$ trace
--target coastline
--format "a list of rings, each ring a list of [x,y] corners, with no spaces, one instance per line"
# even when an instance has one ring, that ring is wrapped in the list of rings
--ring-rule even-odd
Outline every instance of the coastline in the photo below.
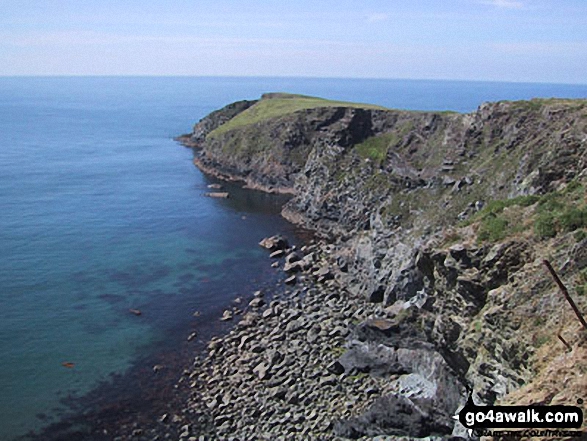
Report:
[[[220,129],[222,109],[199,121],[194,128],[193,146],[206,161],[194,161],[198,167],[216,169],[218,176],[256,178],[258,183],[285,182],[297,193],[280,211],[284,219],[313,229],[322,242],[300,251],[278,250],[270,256],[286,260],[276,264],[293,275],[286,281],[297,284],[290,299],[247,314],[244,329],[237,328],[224,338],[210,342],[208,356],[193,365],[191,410],[204,409],[195,421],[206,429],[186,427],[183,435],[211,433],[221,437],[314,439],[389,437],[393,439],[466,439],[466,429],[452,418],[470,397],[481,403],[549,403],[558,395],[572,401],[568,390],[559,390],[539,368],[538,359],[556,369],[559,348],[544,334],[543,315],[554,326],[559,324],[554,294],[543,280],[536,255],[553,255],[558,267],[569,268],[568,255],[584,252],[587,222],[566,222],[567,215],[584,211],[584,139],[580,129],[570,134],[567,127],[584,127],[585,102],[556,99],[486,103],[470,114],[390,111],[372,111],[355,107],[283,112],[283,102],[264,97],[240,118],[228,113],[235,122]],[[566,347],[579,362],[582,358],[581,340],[576,339]],[[547,233],[543,228],[545,210],[556,210],[548,215],[553,223]],[[580,394],[584,380],[576,379],[571,390]],[[262,122],[252,118],[262,112],[268,115]]]
[[[174,138],[179,144],[194,151],[194,157],[193,162],[196,167],[205,174],[209,176],[226,182],[237,183],[243,183],[242,188],[246,189],[255,190],[270,194],[291,195],[295,195],[295,190],[290,187],[267,186],[253,179],[237,175],[224,170],[220,171],[217,164],[211,164],[206,162],[200,155],[196,154],[201,148],[201,143],[194,141],[190,135],[186,134]]]
[[[254,298],[251,292],[248,297],[236,297],[232,301],[196,318],[196,325],[186,329],[176,339],[170,340],[167,348],[147,357],[137,360],[127,372],[112,376],[83,396],[66,398],[62,401],[70,410],[40,431],[26,434],[14,441],[69,441],[74,439],[98,441],[156,440],[179,437],[183,426],[192,423],[192,411],[185,408],[192,391],[186,379],[194,359],[205,356],[209,341],[220,336],[228,335],[238,324],[242,316],[240,311],[244,302]],[[274,296],[283,296],[284,285],[280,281],[281,275],[277,272],[272,272],[270,279],[252,285],[267,293],[268,299]],[[236,311],[231,321],[221,321],[222,311]]]

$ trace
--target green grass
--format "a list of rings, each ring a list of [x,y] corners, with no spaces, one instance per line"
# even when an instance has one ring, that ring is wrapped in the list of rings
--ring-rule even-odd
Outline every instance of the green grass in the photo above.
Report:
[[[587,235],[582,229],[587,227],[587,206],[584,201],[584,187],[579,181],[571,181],[564,190],[556,191],[540,196],[525,196],[504,200],[495,200],[490,202],[478,213],[464,224],[467,225],[479,221],[478,240],[483,241],[498,241],[514,233],[522,231],[523,226],[507,218],[504,210],[509,207],[527,207],[535,205],[532,215],[532,225],[535,236],[540,239],[546,239],[554,237],[559,233],[576,231],[575,237],[579,240]]]
[[[368,138],[364,141],[354,147],[357,153],[363,158],[372,160],[379,165],[385,160],[389,147],[393,144],[397,143],[397,135],[393,133],[385,134]]]
[[[485,241],[496,242],[501,240],[508,235],[510,223],[505,219],[503,217],[491,214],[485,217],[481,223],[478,234],[478,239],[481,241]]]
[[[265,94],[257,103],[220,126],[216,129],[208,134],[209,137],[216,137],[228,131],[241,127],[250,125],[303,110],[324,107],[349,107],[367,109],[372,109],[387,110],[383,107],[366,104],[352,103],[340,101],[333,101],[320,98],[306,96],[281,93],[273,93],[271,94]]]

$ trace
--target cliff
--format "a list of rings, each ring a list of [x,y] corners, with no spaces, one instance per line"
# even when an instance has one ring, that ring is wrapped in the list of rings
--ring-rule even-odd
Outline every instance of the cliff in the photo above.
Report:
[[[584,332],[542,264],[546,258],[556,267],[583,311],[587,309],[587,201],[585,197],[587,149],[587,101],[554,99],[489,103],[468,114],[444,112],[411,112],[283,94],[267,94],[258,101],[233,104],[206,117],[195,126],[191,140],[199,167],[224,178],[242,180],[251,187],[294,194],[283,210],[284,217],[314,230],[321,239],[320,264],[333,279],[327,282],[357,301],[374,305],[371,319],[390,325],[382,335],[367,330],[374,327],[363,321],[352,326],[339,362],[346,372],[362,372],[383,377],[393,390],[366,409],[335,424],[335,431],[342,437],[381,434],[417,437],[451,432],[446,419],[465,398],[465,388],[472,388],[476,403],[575,404],[587,386],[583,373],[587,368]],[[409,405],[423,408],[426,401],[439,415],[429,423],[426,434],[381,417],[382,409]],[[314,280],[325,281],[315,273]]]

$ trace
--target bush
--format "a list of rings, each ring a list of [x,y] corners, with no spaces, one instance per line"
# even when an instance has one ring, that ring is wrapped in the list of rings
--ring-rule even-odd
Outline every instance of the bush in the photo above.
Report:
[[[536,219],[534,223],[534,231],[536,235],[540,238],[551,238],[557,235],[554,219],[554,215],[551,213],[541,213]]]
[[[478,236],[479,239],[483,241],[487,240],[494,242],[503,239],[506,235],[508,225],[508,221],[494,214],[491,214],[486,217],[482,221]]]
[[[574,238],[576,242],[579,242],[587,238],[587,232],[584,230],[583,229],[576,231],[574,234]]]
[[[569,207],[560,217],[560,223],[562,228],[566,231],[573,231],[579,228],[581,228],[587,225],[587,212],[585,209],[581,209],[573,207]]]

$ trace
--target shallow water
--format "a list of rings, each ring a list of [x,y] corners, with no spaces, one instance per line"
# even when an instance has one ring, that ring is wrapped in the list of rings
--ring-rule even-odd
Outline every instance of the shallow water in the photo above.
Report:
[[[285,91],[408,109],[473,111],[482,101],[556,96],[586,97],[587,87],[581,86],[389,80],[347,80],[235,78],[97,78],[0,78],[0,355],[0,439],[9,439],[57,420],[68,408],[63,402],[87,393],[116,374],[123,374],[138,361],[178,344],[197,323],[192,313],[198,309],[208,321],[238,295],[248,295],[259,285],[273,283],[276,274],[268,266],[267,256],[256,244],[263,237],[278,232],[295,233],[278,215],[283,199],[257,193],[232,189],[233,199],[222,200],[203,197],[209,180],[193,167],[191,151],[178,145],[171,138],[189,131],[194,122],[216,108],[238,99],[255,98],[266,91]],[[140,309],[141,316],[130,313],[128,309]]]

